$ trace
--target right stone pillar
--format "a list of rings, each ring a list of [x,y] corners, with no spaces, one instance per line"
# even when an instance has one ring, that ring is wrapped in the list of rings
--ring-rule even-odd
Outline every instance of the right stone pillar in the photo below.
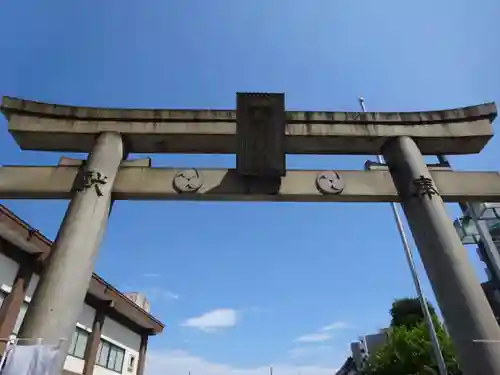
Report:
[[[459,363],[464,375],[500,375],[500,330],[473,268],[469,262],[466,251],[459,238],[446,211],[444,204],[434,183],[420,151],[414,141],[408,137],[396,137],[388,140],[384,145],[382,151],[401,199],[401,204],[419,251],[423,263],[456,350]]]

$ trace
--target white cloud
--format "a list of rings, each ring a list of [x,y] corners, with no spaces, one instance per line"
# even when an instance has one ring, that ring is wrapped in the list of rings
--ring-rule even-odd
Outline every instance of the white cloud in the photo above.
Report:
[[[166,298],[175,299],[179,299],[179,295],[174,293],[170,291],[163,291],[162,295]]]
[[[211,332],[222,329],[234,327],[238,321],[238,312],[233,309],[217,309],[206,313],[200,316],[187,319],[181,326],[187,327],[194,328],[207,332]]]
[[[314,343],[327,341],[333,337],[331,331],[345,329],[349,327],[347,323],[342,321],[338,321],[323,327],[318,330],[318,332],[303,335],[295,339],[294,342],[303,343]]]
[[[350,327],[349,326],[346,322],[340,321],[338,321],[328,325],[321,328],[321,331],[326,332],[334,330],[346,329]]]
[[[187,375],[190,371],[192,375],[269,375],[269,366],[262,366],[246,368],[239,368],[224,364],[213,363],[185,352],[176,350],[161,352],[148,352],[145,375],[183,374]],[[273,372],[278,375],[296,375],[299,373],[302,375],[333,375],[336,371],[334,367],[311,365],[297,366],[285,364],[273,365]]]
[[[331,337],[331,335],[326,333],[314,333],[310,334],[307,334],[299,337],[294,340],[296,342],[302,343],[306,343],[321,342],[329,340]]]

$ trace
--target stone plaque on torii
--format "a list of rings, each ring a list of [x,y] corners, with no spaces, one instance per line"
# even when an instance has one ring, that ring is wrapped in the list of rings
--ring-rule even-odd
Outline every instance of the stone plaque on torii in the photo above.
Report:
[[[422,155],[468,154],[479,153],[493,135],[491,124],[496,115],[496,106],[491,104],[441,111],[402,113],[317,112],[285,111],[284,94],[237,94],[237,110],[142,110],[76,107],[41,103],[11,98],[3,98],[2,111],[9,121],[9,131],[22,149],[30,150],[89,153],[88,160],[61,158],[58,166],[0,166],[0,199],[70,199],[70,203],[21,329],[20,337],[40,337],[51,340],[71,336],[83,303],[102,235],[105,230],[112,200],[221,200],[319,202],[401,202],[458,355],[460,365],[465,375],[500,375],[500,345],[483,344],[500,338],[500,330],[465,251],[446,212],[443,202],[474,201],[500,202],[500,174],[496,172],[457,172],[444,165],[426,165]],[[366,170],[350,171],[303,171],[286,169],[285,154],[383,154],[388,165],[368,164]],[[128,153],[236,153],[237,165],[235,169],[189,169],[155,168],[149,159],[125,160]]]

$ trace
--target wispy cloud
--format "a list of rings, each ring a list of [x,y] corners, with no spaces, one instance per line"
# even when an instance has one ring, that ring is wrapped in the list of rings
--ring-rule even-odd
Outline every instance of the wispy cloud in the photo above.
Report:
[[[349,327],[347,323],[342,321],[338,321],[322,327],[316,332],[300,336],[295,339],[294,342],[301,343],[314,343],[323,342],[327,341],[331,339],[333,335],[333,331],[345,329]]]
[[[313,334],[309,334],[303,335],[295,339],[294,341],[300,343],[308,343],[321,342],[329,340],[331,337],[331,335],[326,333],[311,333]]]
[[[350,327],[346,322],[342,321],[338,321],[331,324],[325,326],[321,328],[321,331],[326,332],[337,330],[350,328]]]
[[[171,299],[179,299],[179,295],[171,291],[165,290],[160,290],[160,295],[166,298]]]
[[[239,319],[239,315],[236,309],[219,308],[205,313],[199,316],[190,318],[183,322],[181,325],[185,327],[193,328],[198,329],[205,332],[213,332],[218,330],[231,328],[235,326]]]

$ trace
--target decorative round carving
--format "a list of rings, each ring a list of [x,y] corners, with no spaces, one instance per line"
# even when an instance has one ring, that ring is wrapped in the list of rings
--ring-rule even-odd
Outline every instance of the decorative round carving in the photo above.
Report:
[[[189,169],[178,172],[173,179],[173,186],[176,191],[180,193],[194,193],[198,191],[203,185],[203,179],[200,173],[195,169]]]
[[[316,180],[316,184],[317,188],[321,193],[326,194],[339,194],[344,190],[345,186],[344,180],[342,178],[337,172],[331,171],[326,171],[318,174]]]

